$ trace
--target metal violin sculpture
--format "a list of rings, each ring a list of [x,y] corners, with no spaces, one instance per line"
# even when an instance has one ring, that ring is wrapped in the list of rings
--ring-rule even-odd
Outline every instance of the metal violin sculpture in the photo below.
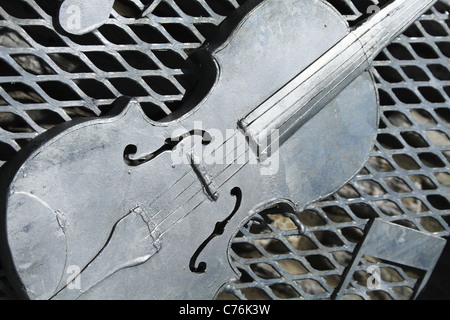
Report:
[[[119,99],[111,116],[68,123],[48,131],[19,153],[3,172],[2,260],[12,281],[24,297],[34,299],[213,299],[221,287],[239,276],[229,260],[229,243],[241,226],[257,212],[277,206],[293,218],[301,234],[303,227],[294,215],[308,204],[334,192],[355,175],[365,162],[376,138],[378,119],[378,106],[376,88],[368,67],[377,54],[435,1],[429,0],[396,0],[356,28],[351,29],[335,9],[323,1],[274,0],[258,1],[250,0],[220,26],[217,36],[197,53],[196,58],[204,73],[203,82],[183,109],[160,122],[149,121],[135,99]]]

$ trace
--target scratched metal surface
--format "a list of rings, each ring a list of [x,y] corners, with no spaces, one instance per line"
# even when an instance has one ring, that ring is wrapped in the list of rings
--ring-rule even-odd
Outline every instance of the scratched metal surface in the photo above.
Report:
[[[449,124],[450,120],[450,37],[449,2],[440,1],[379,55],[373,67],[379,91],[382,108],[378,139],[367,164],[353,180],[335,194],[307,208],[298,217],[306,227],[306,234],[298,237],[294,224],[282,215],[261,213],[245,226],[233,241],[231,249],[232,259],[243,275],[239,281],[228,286],[218,298],[255,299],[329,299],[337,287],[357,245],[361,242],[364,229],[369,219],[376,217],[431,234],[444,237],[449,236],[450,152]],[[81,117],[98,116],[107,111],[112,102],[121,95],[136,96],[150,118],[157,120],[177,109],[197,83],[196,67],[186,61],[190,53],[201,45],[214,31],[219,23],[246,0],[117,0],[110,19],[104,26],[84,36],[65,36],[54,28],[54,20],[60,0],[26,0],[18,1],[0,0],[0,165],[5,163],[28,142],[39,134],[60,123]],[[343,298],[356,299],[408,299],[421,275],[415,270],[366,256],[354,273],[350,288]],[[375,0],[329,0],[352,25],[365,17],[369,6],[380,3]],[[387,285],[384,290],[369,290],[365,287],[368,278],[367,267],[374,264],[382,269],[382,279]],[[0,299],[15,298],[0,268]],[[137,18],[146,5],[150,5],[149,18]]]

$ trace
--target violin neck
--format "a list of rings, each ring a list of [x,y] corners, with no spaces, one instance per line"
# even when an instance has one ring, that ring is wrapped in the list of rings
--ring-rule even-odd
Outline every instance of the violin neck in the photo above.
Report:
[[[371,63],[381,51],[386,47],[399,35],[405,31],[412,22],[419,18],[421,14],[437,1],[435,0],[396,0],[371,18],[368,19],[365,23],[351,31],[360,41],[368,58]]]
[[[250,113],[244,118],[239,121],[239,125],[257,147],[259,156],[270,156],[271,150],[280,146],[294,133],[321,110],[343,90],[368,68],[370,64],[381,51],[437,0],[396,0],[349,33],[326,53],[320,57],[291,81]],[[279,138],[275,141],[268,141],[276,129]]]

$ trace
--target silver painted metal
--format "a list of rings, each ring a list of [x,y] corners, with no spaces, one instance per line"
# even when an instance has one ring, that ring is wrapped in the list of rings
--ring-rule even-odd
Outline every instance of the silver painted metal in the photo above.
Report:
[[[440,1],[377,57],[372,68],[381,97],[382,115],[376,147],[372,151],[368,162],[355,178],[343,188],[328,198],[310,205],[297,216],[306,224],[306,231],[302,237],[295,236],[291,220],[280,216],[284,209],[278,210],[275,215],[263,213],[253,218],[233,241],[232,257],[235,265],[242,271],[243,275],[239,282],[233,283],[223,289],[222,298],[256,299],[331,299],[349,266],[352,257],[363,240],[364,231],[369,220],[377,217],[430,235],[445,237],[449,235],[448,217],[450,213],[448,182],[444,177],[448,177],[449,159],[441,156],[448,153],[448,143],[435,138],[443,132],[448,138],[449,126],[443,115],[450,106],[448,96],[440,89],[448,84],[447,76],[438,73],[438,69],[444,71],[449,63],[449,54],[444,50],[450,39],[449,30],[444,22],[448,20],[449,7]],[[343,299],[412,299],[416,293],[416,283],[422,281],[422,272],[404,266],[371,258],[362,260],[351,282],[352,288],[343,295]],[[374,266],[380,269],[384,280],[382,288],[377,291],[366,287],[367,270]],[[432,96],[425,94],[424,87],[436,90]],[[425,162],[424,154],[434,158]],[[436,133],[436,137],[431,137],[430,132]]]
[[[332,49],[320,57],[293,80],[246,117],[240,123],[244,130],[260,144],[259,140],[267,140],[267,132],[274,130],[280,130],[280,144],[288,139],[291,134],[295,132],[325,106],[343,89],[365,70],[382,49],[386,46],[427,8],[434,2],[431,1],[396,1],[378,14],[374,16],[361,26],[345,35]],[[329,26],[332,31],[338,33],[333,26]],[[318,44],[310,44],[314,47]],[[319,43],[322,38],[317,39]],[[325,23],[324,27],[329,28]]]
[[[104,24],[108,19],[114,4],[114,0],[65,0],[60,7],[59,16],[59,24],[65,31],[71,34],[78,35],[86,34],[96,29]]]
[[[446,240],[442,238],[437,237],[378,219],[374,219],[367,227],[368,230],[362,244],[355,252],[352,263],[347,269],[343,280],[339,285],[333,297],[335,299],[340,299],[354,289],[348,290],[350,282],[354,273],[359,266],[363,255],[367,255],[385,260],[391,262],[419,269],[425,271],[425,275],[421,279],[421,281],[413,286],[414,292],[412,298],[416,297],[426,284],[446,244]],[[376,284],[380,289],[382,285],[381,274],[378,280],[380,283]]]
[[[57,219],[59,221],[62,219]],[[354,92],[356,92],[355,90]],[[221,194],[222,196],[222,193]],[[231,209],[230,210],[231,212]],[[58,218],[58,215],[57,216]]]
[[[252,106],[273,94],[305,67],[330,49],[347,31],[345,21],[329,6],[320,1],[304,3],[290,0],[281,4],[275,1],[249,3],[247,9],[227,22],[233,29],[227,40],[217,38],[201,54],[208,73],[214,75],[212,86],[206,96],[201,92],[185,105],[196,107],[180,118],[162,123],[149,121],[136,101],[130,101],[123,112],[110,118],[87,121],[43,135],[39,144],[20,166],[7,190],[6,228],[11,260],[28,297],[36,299],[101,298],[213,298],[220,286],[233,277],[234,271],[228,261],[228,243],[241,224],[258,208],[263,208],[274,202],[289,199],[297,211],[307,203],[334,191],[355,174],[364,162],[374,141],[378,116],[375,90],[370,76],[365,74],[346,88],[338,98],[294,135],[279,150],[281,158],[269,176],[261,175],[261,163],[252,164],[239,159],[254,151],[246,145],[243,154],[238,145],[225,150],[224,158],[206,165],[211,154],[229,145],[223,141],[206,153],[194,145],[187,155],[192,165],[173,164],[172,154],[184,149],[186,138],[171,150],[131,168],[124,159],[128,146],[134,146],[132,153],[154,152],[177,132],[193,132],[196,121],[221,132],[223,137]],[[103,268],[99,268],[92,288],[90,282],[77,291],[67,286],[66,266],[79,265],[81,272],[79,277],[84,279],[83,272],[90,272],[104,251],[113,252],[120,249],[109,246],[121,221],[137,205],[145,211],[156,232],[160,234],[161,249],[143,260],[139,251],[133,254],[132,244],[128,251],[131,263],[121,260],[113,273],[103,273]],[[292,52],[298,51],[309,35],[326,33],[325,21],[335,34],[319,41],[301,56],[292,59]],[[339,166],[334,174],[328,174],[330,161],[338,163],[352,149],[352,159]],[[305,164],[317,148],[322,158],[303,166],[290,159],[305,157]],[[230,216],[230,191],[239,189],[238,204]],[[163,286],[167,278],[190,289],[186,292],[174,292],[174,286]],[[220,237],[214,238],[204,249],[202,244],[214,224]],[[353,90],[360,91],[365,108],[349,101]],[[187,247],[181,249],[172,243],[181,236],[186,237]],[[241,131],[237,132],[226,140],[246,141]],[[326,176],[328,181],[326,185],[313,183],[310,179],[321,180]],[[197,267],[193,264],[199,253],[204,262]],[[334,124],[332,134],[322,131],[323,126],[330,127]],[[322,135],[320,147],[311,137]],[[30,241],[41,250],[29,250]],[[245,96],[229,94],[231,92],[246,92]],[[217,107],[222,104],[228,107],[221,112]],[[194,142],[200,143],[198,136],[192,135]],[[270,18],[269,22],[261,29],[262,22]],[[76,178],[83,169],[86,173],[80,178]],[[34,213],[37,206],[42,208],[39,214]],[[142,263],[130,268],[137,259]],[[229,152],[237,154],[229,161]],[[143,234],[139,242],[151,236]],[[292,31],[300,35],[292,39]],[[145,183],[151,175],[152,183]],[[131,240],[122,236],[122,242]],[[207,62],[211,55],[215,61]],[[56,170],[58,176],[49,173]]]

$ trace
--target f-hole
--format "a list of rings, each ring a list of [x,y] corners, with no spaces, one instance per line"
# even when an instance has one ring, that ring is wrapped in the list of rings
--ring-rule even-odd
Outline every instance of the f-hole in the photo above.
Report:
[[[179,143],[187,137],[196,135],[202,137],[202,144],[207,145],[211,142],[211,138],[210,134],[205,131],[193,130],[185,134],[175,138],[170,138],[166,139],[164,145],[159,149],[140,158],[136,158],[132,157],[137,153],[137,146],[133,144],[127,145],[124,150],[123,155],[124,162],[129,166],[139,166],[144,164],[154,159],[163,153],[169,151],[173,151]]]
[[[242,192],[240,188],[236,187],[231,190],[231,195],[237,198],[236,199],[235,207],[229,216],[225,220],[216,223],[215,227],[212,233],[199,247],[195,252],[193,256],[191,257],[189,265],[191,271],[195,273],[203,273],[206,271],[207,265],[204,261],[200,262],[196,267],[196,261],[198,257],[211,240],[218,236],[224,235],[225,228],[228,223],[238,211],[240,207],[242,198]]]

